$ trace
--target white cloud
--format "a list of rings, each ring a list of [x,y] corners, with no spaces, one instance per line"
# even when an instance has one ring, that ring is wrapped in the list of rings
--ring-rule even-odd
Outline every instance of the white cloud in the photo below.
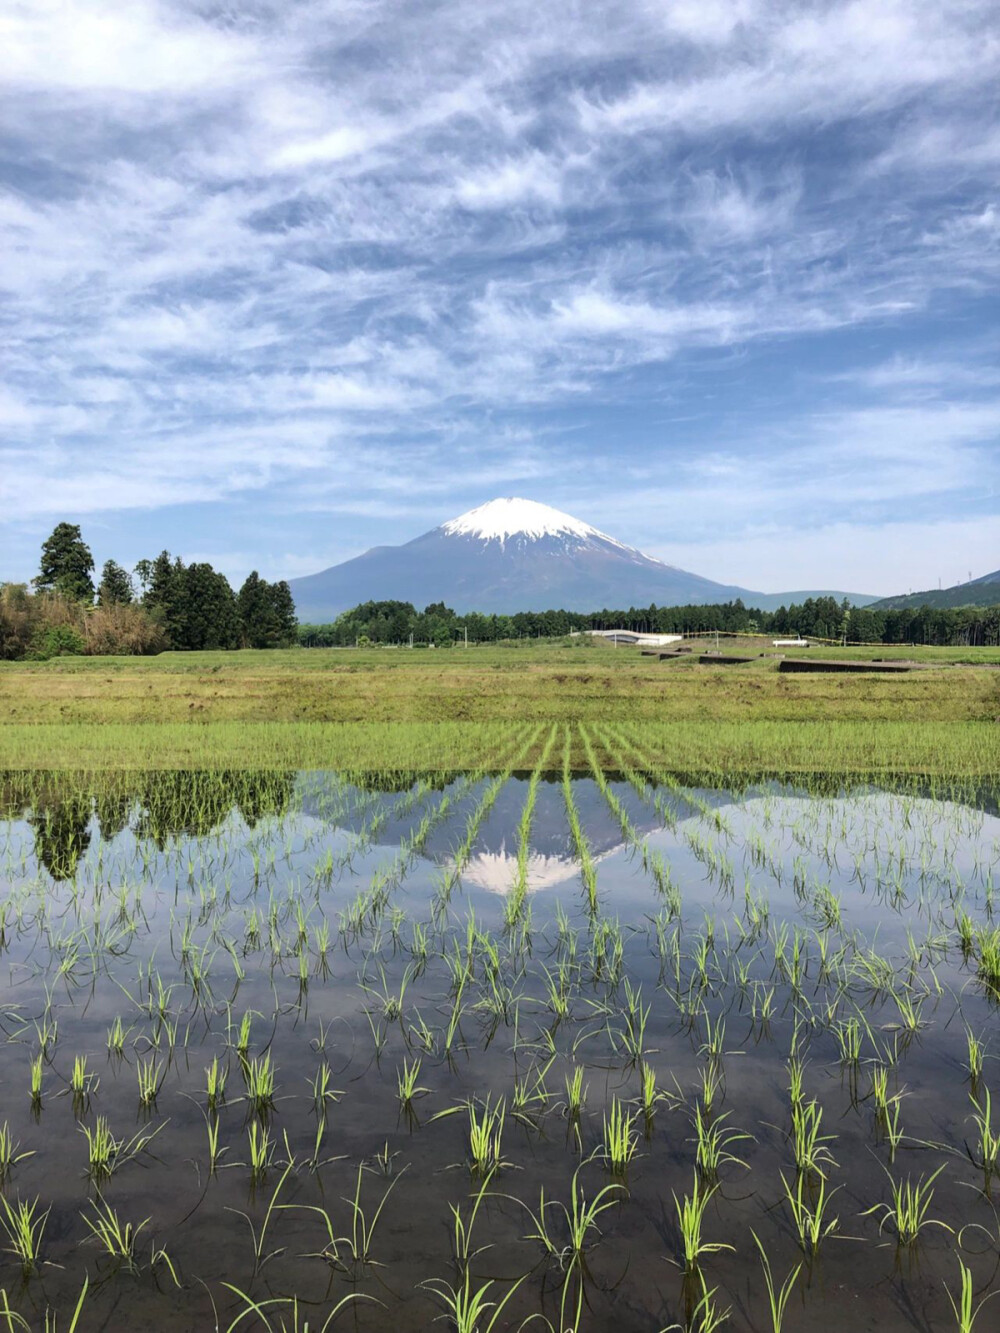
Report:
[[[998,545],[992,525],[980,519],[957,519],[930,522],[898,522],[875,528],[862,523],[842,522],[780,526],[742,533],[738,538],[724,538],[689,544],[676,542],[660,544],[652,553],[669,562],[721,581],[770,592],[827,588],[883,596],[944,586],[948,587],[998,567]]]
[[[1000,434],[989,327],[1000,264],[995,170],[1000,133],[991,92],[1000,70],[994,7],[985,0],[892,0],[874,8],[863,0],[627,0],[616,7],[555,10],[518,0],[400,6],[381,0],[212,9],[178,0],[23,0],[0,15],[7,172],[0,179],[5,388],[0,399],[6,493],[22,518],[224,501],[262,492],[271,506],[434,521],[486,497],[462,485],[506,490],[521,476],[552,487],[582,460],[595,477],[634,478],[621,512],[682,495],[686,522],[697,528],[710,505],[747,531],[778,507],[820,512],[831,493],[873,511],[892,494],[943,507],[973,486]],[[671,404],[660,436],[649,424]]]

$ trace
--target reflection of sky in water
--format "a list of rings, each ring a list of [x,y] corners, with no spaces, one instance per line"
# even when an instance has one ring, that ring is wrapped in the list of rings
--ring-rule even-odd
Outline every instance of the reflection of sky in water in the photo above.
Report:
[[[271,1049],[280,1072],[276,1124],[306,1156],[315,1130],[310,1090],[321,1032],[338,1088],[330,1181],[298,1176],[295,1200],[325,1205],[350,1191],[357,1162],[388,1143],[409,1166],[383,1246],[399,1298],[390,1313],[358,1311],[359,1329],[424,1329],[437,1312],[410,1294],[424,1277],[449,1272],[448,1206],[466,1201],[468,1174],[449,1170],[465,1152],[461,1116],[430,1123],[432,1113],[487,1088],[512,1095],[512,1032],[478,1008],[486,991],[477,975],[456,1060],[425,1052],[420,1082],[431,1089],[419,1127],[399,1115],[395,1070],[415,1053],[395,1024],[377,1062],[365,1010],[405,981],[406,1023],[422,1018],[440,1034],[448,1022],[452,978],[438,955],[443,944],[463,940],[469,913],[503,945],[503,917],[516,876],[517,828],[529,782],[509,779],[480,825],[461,878],[445,894],[465,830],[491,780],[455,779],[442,790],[416,780],[402,792],[367,791],[331,776],[309,774],[282,791],[245,793],[240,813],[184,801],[181,783],[153,820],[139,800],[60,810],[50,791],[47,808],[0,824],[8,1042],[0,1045],[0,1085],[14,1136],[37,1155],[19,1169],[17,1184],[53,1203],[50,1290],[75,1300],[80,1269],[81,1142],[68,1098],[57,1097],[76,1054],[85,1052],[102,1079],[93,1107],[133,1133],[136,1111],[134,1063],[108,1060],[104,1032],[119,1012],[147,1045],[155,1027],[126,995],[139,996],[150,958],[172,993],[188,1043],[172,1055],[160,1104],[162,1157],[114,1179],[115,1203],[137,1220],[152,1213],[158,1237],[198,1277],[246,1280],[245,1247],[226,1208],[247,1209],[246,1171],[236,1167],[208,1185],[194,1166],[204,1155],[203,1068],[225,1045],[227,1014],[256,1010],[253,1050]],[[895,1002],[853,980],[849,991],[870,1026],[860,1071],[845,1074],[823,1012],[835,988],[818,970],[819,898],[826,889],[840,900],[847,959],[874,943],[903,979],[913,937],[924,1027],[902,1049],[896,1079],[909,1138],[948,1148],[944,1157],[904,1147],[896,1166],[904,1173],[949,1166],[936,1185],[935,1212],[953,1223],[991,1220],[990,1208],[967,1186],[968,1085],[963,1068],[965,1023],[988,1034],[997,1018],[954,945],[954,898],[979,922],[986,921],[1000,854],[1000,819],[992,809],[870,790],[818,798],[788,789],[638,793],[621,780],[611,786],[648,858],[661,857],[680,898],[680,989],[662,973],[654,918],[670,939],[677,927],[649,869],[592,780],[575,779],[571,790],[595,861],[601,913],[622,925],[625,972],[650,1004],[647,1059],[660,1085],[693,1093],[702,1064],[703,1016],[681,1010],[698,940],[716,922],[711,979],[696,1003],[725,1025],[725,1111],[755,1138],[744,1150],[752,1169],[734,1173],[711,1210],[711,1237],[738,1247],[711,1275],[731,1294],[759,1288],[759,1266],[745,1244],[750,1226],[765,1234],[783,1273],[797,1261],[776,1192],[779,1170],[788,1171],[786,1058],[797,1021],[807,1044],[807,1085],[837,1137],[835,1181],[847,1231],[864,1229],[854,1216],[882,1196],[885,1150],[874,1134],[866,1062],[901,1038]],[[587,902],[560,781],[539,784],[527,868],[533,951],[507,980],[522,1000],[522,1075],[552,1029],[543,975],[572,947],[582,972],[571,1019],[554,1029],[553,1090],[577,1060],[586,1064],[592,1111],[583,1128],[586,1153],[598,1145],[602,1112],[611,1096],[635,1097],[638,1075],[616,1056],[600,1006],[606,991],[590,979]],[[604,1276],[629,1271],[619,1294],[594,1292],[593,1326],[645,1331],[677,1316],[656,1303],[673,1290],[670,1191],[690,1189],[693,1132],[685,1112],[662,1110],[631,1176],[626,1222],[608,1216]],[[830,1251],[800,1314],[804,1327],[856,1329],[858,1301],[881,1331],[911,1328],[891,1285],[892,1254],[847,1243]],[[502,1188],[564,1199],[577,1164],[554,1094],[544,1133],[510,1125],[507,1148],[517,1162]],[[283,1254],[267,1271],[277,1290],[314,1291],[316,1264],[299,1258],[317,1245],[306,1214],[281,1218]],[[40,1126],[28,1116],[27,1062],[48,995],[61,1027]],[[376,963],[339,926],[353,904],[379,884],[389,885]],[[507,1274],[524,1265],[524,1214],[498,1206],[490,1215],[491,1256]],[[784,925],[808,934],[806,979],[798,999],[775,968],[774,937]],[[195,1019],[180,945],[184,931],[210,961],[212,1023]],[[918,1295],[939,1301],[957,1266],[942,1232],[925,1250]],[[244,1161],[246,1127],[236,1091],[221,1123],[230,1161]],[[416,921],[430,931],[431,957],[421,972],[406,949]],[[753,985],[775,987],[773,1019],[762,1025],[752,1015]],[[295,938],[306,930],[311,974],[305,991],[296,977]],[[179,1328],[150,1285],[148,1326]],[[276,947],[242,952],[251,917],[265,939],[274,922]],[[761,934],[748,929],[747,892],[771,912]],[[585,1170],[591,1196],[607,1179],[593,1162]],[[321,964],[317,939],[329,923],[329,963]],[[926,951],[924,941],[945,932],[952,948]],[[45,866],[75,869],[75,879],[53,880]],[[244,978],[222,942],[234,941]],[[55,972],[77,950],[76,963],[60,978]],[[743,965],[751,988],[735,984]]]

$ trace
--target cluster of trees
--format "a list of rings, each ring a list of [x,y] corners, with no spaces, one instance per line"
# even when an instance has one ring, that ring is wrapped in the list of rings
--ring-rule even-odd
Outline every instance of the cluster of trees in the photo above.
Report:
[[[299,626],[299,642],[307,647],[405,643],[447,645],[468,638],[469,642],[494,642],[521,638],[556,637],[583,630],[620,628],[653,633],[711,632],[756,633],[779,636],[796,634],[861,643],[1000,644],[1000,607],[931,608],[927,607],[894,609],[856,608],[830,597],[819,597],[773,611],[747,608],[740,599],[722,604],[612,609],[586,614],[560,610],[499,615],[474,613],[459,615],[442,603],[433,603],[420,612],[408,601],[369,601],[343,613],[333,624]]]
[[[225,577],[206,562],[185,563],[165,550],[152,561],[140,561],[135,570],[142,587],[141,603],[163,627],[172,648],[185,650],[283,647],[296,643],[297,623],[292,596],[287,582],[268,583],[253,571],[236,594]]]
[[[166,649],[265,648],[295,644],[298,629],[293,600],[287,582],[269,583],[253,571],[235,593],[225,576],[203,561],[188,564],[164,551],[153,560],[140,560],[131,573],[111,558],[105,562],[96,585],[94,560],[77,524],[60,523],[42,546],[40,569],[31,589],[25,584],[0,584],[0,659],[43,658],[67,654],[150,654]]]

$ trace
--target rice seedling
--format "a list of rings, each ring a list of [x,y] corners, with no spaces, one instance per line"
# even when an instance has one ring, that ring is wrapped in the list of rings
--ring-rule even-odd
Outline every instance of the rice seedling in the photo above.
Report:
[[[108,1053],[121,1057],[124,1053],[125,1044],[133,1028],[126,1028],[120,1016],[116,1016],[107,1032],[106,1042]]]
[[[975,931],[974,947],[977,963],[977,975],[987,988],[993,991],[1000,989],[1000,927],[980,927]]]
[[[496,1284],[494,1280],[488,1280],[479,1286],[473,1287],[471,1275],[467,1268],[463,1280],[457,1288],[441,1280],[427,1279],[420,1285],[435,1296],[441,1303],[455,1333],[493,1333],[507,1304],[524,1281],[527,1275],[516,1280],[499,1300],[488,1300],[490,1291]]]
[[[205,1120],[209,1152],[209,1174],[214,1176],[221,1156],[228,1150],[224,1147],[220,1148],[220,1123],[216,1114],[209,1113],[205,1115]]]
[[[478,1114],[474,1102],[468,1102],[468,1132],[470,1165],[473,1172],[482,1175],[496,1171],[504,1164],[502,1153],[502,1137],[506,1113],[506,1103],[502,1098],[492,1107],[488,1094],[482,1109]]]
[[[73,1069],[70,1076],[69,1085],[75,1104],[80,1105],[99,1087],[99,1078],[87,1069],[87,1056],[77,1055],[74,1059]]]
[[[316,1113],[321,1119],[325,1118],[329,1106],[338,1101],[343,1094],[342,1090],[336,1089],[332,1086],[333,1073],[324,1059],[319,1065],[311,1082],[313,1107]]]
[[[143,1152],[163,1128],[162,1124],[150,1133],[139,1132],[128,1140],[115,1138],[105,1117],[97,1115],[94,1126],[80,1125],[79,1129],[87,1140],[88,1175],[91,1180],[100,1183],[109,1179],[119,1167],[134,1159]]]
[[[641,1068],[641,1081],[639,1103],[646,1125],[647,1134],[649,1133],[656,1110],[659,1105],[670,1100],[670,1094],[657,1086],[656,1075],[652,1067],[644,1063]]]
[[[253,1011],[244,1011],[238,1028],[233,1039],[233,1046],[243,1062],[247,1060],[250,1042],[253,1016]],[[230,1024],[230,1031],[233,1031]]]
[[[997,1172],[1000,1159],[1000,1134],[992,1127],[992,1116],[991,1095],[987,1087],[983,1091],[984,1103],[980,1104],[976,1096],[969,1094],[974,1109],[971,1118],[976,1128],[976,1137],[972,1146],[966,1141],[966,1148],[972,1162],[982,1169],[988,1181],[991,1176]]]
[[[277,1202],[289,1175],[295,1170],[296,1162],[291,1152],[286,1133],[284,1140],[286,1155],[285,1165],[272,1193],[258,1227],[251,1216],[238,1210],[228,1209],[245,1219],[251,1232],[254,1256],[253,1275],[256,1276],[264,1265],[282,1251],[265,1251],[266,1240],[274,1213],[284,1207]],[[252,1184],[260,1181],[273,1160],[273,1143],[269,1142],[266,1128],[257,1127],[261,1130],[257,1141],[257,1165],[254,1165],[254,1147],[251,1148]],[[251,1122],[250,1139],[253,1144],[255,1122]]]
[[[638,1113],[627,1114],[621,1102],[617,1097],[613,1097],[610,1106],[603,1119],[603,1155],[610,1171],[617,1176],[624,1176],[638,1148],[638,1138],[635,1132],[635,1123]]]
[[[417,1057],[411,1062],[404,1058],[402,1068],[397,1071],[397,1096],[401,1105],[405,1107],[410,1106],[416,1097],[428,1093],[431,1089],[419,1085],[419,1079],[421,1067],[421,1060]]]
[[[709,1119],[700,1104],[696,1104],[695,1111],[696,1147],[696,1167],[709,1184],[716,1182],[721,1168],[726,1165],[735,1165],[747,1167],[747,1163],[730,1150],[731,1145],[743,1141],[753,1141],[750,1134],[726,1126],[724,1122],[728,1117],[728,1112],[714,1120]]]
[[[206,1087],[205,1091],[209,1109],[214,1112],[225,1099],[225,1090],[227,1078],[227,1069],[221,1065],[217,1056],[214,1056],[211,1064],[205,1068],[206,1082]]]
[[[832,1031],[837,1041],[840,1063],[847,1065],[855,1065],[860,1061],[863,1038],[863,1030],[858,1018],[852,1017],[841,1022],[835,1022],[832,1026]]]
[[[877,1062],[872,1065],[870,1073],[871,1084],[870,1095],[879,1114],[884,1114],[888,1105],[888,1087],[889,1069],[884,1065]]]
[[[460,1272],[466,1271],[473,1258],[489,1247],[472,1248],[472,1234],[481,1208],[486,1198],[493,1175],[491,1172],[481,1179],[472,1197],[473,1203],[468,1218],[464,1217],[460,1205],[449,1204],[452,1217],[451,1239],[454,1262]]]
[[[991,1292],[977,1304],[974,1303],[974,1290],[971,1270],[959,1259],[961,1289],[957,1300],[945,1283],[945,1290],[955,1318],[957,1333],[973,1333],[975,1323],[987,1301],[998,1293]]]
[[[31,1059],[29,1067],[29,1093],[33,1109],[36,1113],[41,1109],[42,1098],[44,1063],[44,1056],[41,1052]]]
[[[564,1083],[566,1093],[565,1112],[570,1121],[578,1121],[585,1105],[588,1088],[584,1083],[586,1069],[581,1065],[574,1065],[572,1073],[565,1076]]]
[[[877,1204],[861,1213],[861,1216],[880,1215],[879,1234],[891,1222],[899,1245],[910,1245],[917,1240],[921,1231],[930,1226],[938,1226],[951,1233],[954,1229],[941,1220],[929,1216],[934,1195],[933,1184],[944,1169],[943,1163],[926,1179],[921,1175],[915,1183],[909,1176],[905,1181],[896,1181],[889,1175],[891,1202]]]
[[[332,1266],[356,1278],[367,1267],[380,1266],[374,1256],[373,1245],[379,1221],[393,1190],[402,1178],[406,1168],[395,1177],[384,1191],[374,1210],[366,1210],[362,1200],[365,1165],[359,1162],[353,1195],[342,1197],[350,1211],[351,1224],[349,1232],[339,1235],[329,1211],[318,1205],[297,1204],[279,1205],[281,1210],[314,1213],[323,1220],[326,1232],[326,1240],[322,1249],[311,1256],[323,1259]]]
[[[157,1060],[151,1055],[138,1061],[136,1068],[138,1087],[139,1101],[141,1106],[148,1109],[154,1106],[161,1086],[163,1074],[163,1062]]]
[[[823,1168],[838,1165],[826,1145],[836,1140],[834,1135],[821,1135],[822,1110],[815,1100],[793,1104],[791,1114],[791,1139],[797,1171],[824,1175]]]
[[[699,1073],[699,1100],[707,1118],[712,1116],[716,1100],[720,1093],[724,1091],[724,1079],[720,1069],[715,1063],[710,1063],[701,1067]]]
[[[313,1307],[309,1307],[308,1317],[303,1320],[298,1297],[276,1297],[265,1300],[255,1300],[248,1294],[231,1283],[223,1282],[223,1286],[232,1292],[245,1303],[243,1309],[226,1328],[225,1333],[233,1333],[251,1315],[256,1316],[260,1327],[268,1333],[310,1333],[313,1329],[321,1333],[328,1333],[335,1321],[348,1306],[357,1301],[370,1301],[381,1304],[375,1297],[359,1292],[346,1293],[328,1312],[322,1323],[311,1322]],[[278,1310],[291,1310],[291,1321],[287,1323],[284,1314]],[[277,1325],[271,1315],[278,1319]]]
[[[587,1200],[580,1182],[580,1166],[572,1177],[569,1205],[557,1200],[546,1200],[544,1186],[541,1190],[537,1213],[521,1200],[516,1200],[528,1213],[534,1228],[525,1239],[540,1241],[547,1257],[554,1261],[563,1276],[560,1299],[559,1327],[564,1330],[578,1328],[581,1315],[586,1273],[585,1256],[589,1245],[595,1243],[601,1237],[597,1219],[605,1212],[619,1205],[625,1193],[624,1186],[617,1184],[605,1185],[591,1200]],[[560,1215],[560,1222],[554,1223],[549,1221],[549,1211]],[[574,1314],[569,1314],[574,1290],[576,1295]]]
[[[137,1224],[122,1221],[111,1204],[100,1198],[91,1202],[93,1216],[82,1215],[85,1224],[91,1232],[90,1238],[111,1258],[122,1263],[131,1271],[135,1270],[135,1245],[140,1232],[149,1224],[149,1216]]]
[[[721,1310],[715,1300],[718,1287],[709,1288],[703,1274],[699,1271],[689,1276],[698,1282],[698,1299],[689,1298],[687,1313],[683,1324],[671,1324],[662,1333],[716,1333],[728,1321],[731,1310],[731,1306]]]
[[[889,1153],[890,1163],[894,1162],[896,1152],[904,1136],[900,1119],[902,1098],[904,1094],[901,1092],[888,1099],[884,1107],[878,1114],[877,1126],[881,1131],[889,1145]]]
[[[267,1127],[255,1119],[251,1121],[248,1127],[248,1139],[249,1161],[252,1178],[258,1180],[262,1178],[273,1163],[275,1142]]]
[[[780,1285],[776,1284],[769,1257],[756,1232],[751,1229],[751,1234],[759,1252],[768,1296],[768,1303],[773,1333],[782,1333],[787,1306],[802,1267],[801,1262],[792,1269]]]
[[[254,1110],[261,1115],[265,1114],[274,1106],[275,1086],[275,1071],[272,1065],[270,1053],[243,1061],[241,1065],[247,1099]]]
[[[982,1041],[972,1032],[971,1028],[966,1028],[967,1049],[968,1053],[967,1060],[967,1066],[970,1080],[975,1088],[983,1074],[984,1048]]]
[[[839,1187],[827,1193],[826,1176],[818,1175],[815,1186],[810,1183],[805,1175],[797,1173],[793,1187],[781,1172],[781,1180],[792,1217],[795,1233],[804,1252],[812,1259],[818,1253],[822,1241],[831,1236],[836,1235],[839,1227],[839,1216],[828,1216],[828,1205]]]
[[[40,1212],[37,1196],[31,1203],[18,1198],[12,1204],[5,1195],[0,1194],[0,1225],[7,1240],[6,1251],[14,1256],[20,1265],[23,1276],[28,1277],[39,1268],[41,1244],[51,1207]]]
[[[555,1058],[554,1054],[543,1066],[533,1064],[526,1075],[515,1077],[511,1100],[512,1113],[516,1119],[530,1127],[534,1124],[534,1118],[543,1113],[552,1095],[546,1084],[546,1076]]]
[[[684,1271],[691,1274],[699,1269],[701,1256],[726,1250],[733,1251],[733,1246],[718,1242],[709,1242],[704,1239],[703,1232],[705,1212],[718,1187],[714,1184],[706,1185],[695,1171],[691,1194],[678,1199],[677,1192],[673,1192]]]
[[[20,1152],[20,1143],[14,1141],[7,1120],[0,1124],[0,1189],[5,1185],[14,1166],[18,1163],[35,1155],[34,1151]]]

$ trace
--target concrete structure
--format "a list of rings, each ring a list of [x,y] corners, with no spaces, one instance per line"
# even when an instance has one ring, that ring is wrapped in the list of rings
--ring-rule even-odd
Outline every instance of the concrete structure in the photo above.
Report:
[[[773,647],[805,647],[809,646],[809,641],[801,638],[787,638],[783,639],[776,639],[772,641]]]
[[[784,658],[779,665],[779,672],[869,673],[902,674],[915,670],[928,669],[922,664],[897,661],[861,660],[826,660],[814,658]]]
[[[645,633],[623,629],[611,629],[609,630],[590,630],[584,632],[594,637],[601,637],[614,642],[647,648],[657,648],[683,641],[683,634],[661,634]]]

